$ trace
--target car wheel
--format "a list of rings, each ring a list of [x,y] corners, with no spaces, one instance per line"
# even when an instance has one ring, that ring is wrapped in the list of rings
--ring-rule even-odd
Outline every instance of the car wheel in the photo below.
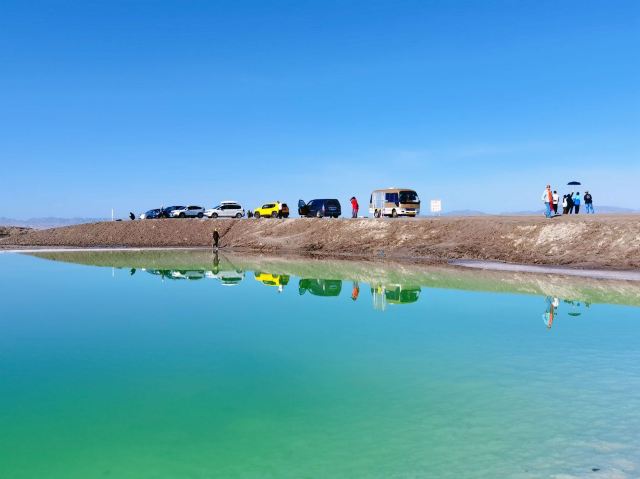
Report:
[[[242,218],[242,213],[238,213],[234,216],[239,219]]]
[[[203,216],[204,216],[202,212],[199,212],[197,215],[198,218],[203,218]]]
[[[380,210],[375,210],[374,213],[374,217],[376,218],[380,218],[381,216]]]
[[[391,213],[391,217],[395,218],[399,217],[398,216],[396,209],[393,209]]]
[[[322,214],[319,212],[317,212],[316,215],[317,218],[322,218]]]
[[[258,219],[260,218],[260,214],[259,212],[255,212],[254,214],[254,218]]]
[[[214,218],[218,218],[218,214],[216,213],[212,213],[211,218],[216,219]]]
[[[271,217],[273,218],[277,218],[278,214],[278,213],[274,211],[274,212],[271,213]]]
[[[288,218],[289,217],[289,213],[285,213],[284,215],[283,213],[283,218]]]
[[[180,218],[184,218],[186,217],[185,213],[180,213],[179,216]]]
[[[335,218],[335,219],[339,218],[339,215],[334,215],[333,218]]]

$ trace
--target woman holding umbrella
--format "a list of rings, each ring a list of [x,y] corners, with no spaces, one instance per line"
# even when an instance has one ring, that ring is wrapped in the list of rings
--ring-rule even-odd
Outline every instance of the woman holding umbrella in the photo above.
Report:
[[[575,209],[575,213],[578,214],[579,210],[580,202],[579,191],[574,198],[574,192],[570,192],[572,193],[567,197],[568,205],[568,213],[570,214],[574,213],[574,207]],[[572,181],[567,184],[569,186],[579,186],[582,184],[577,181]]]

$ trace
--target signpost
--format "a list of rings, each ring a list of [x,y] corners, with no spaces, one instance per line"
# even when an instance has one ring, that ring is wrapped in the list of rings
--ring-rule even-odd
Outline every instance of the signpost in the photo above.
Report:
[[[434,199],[430,201],[430,207],[431,213],[436,214],[439,216],[442,210],[441,200],[437,199]]]

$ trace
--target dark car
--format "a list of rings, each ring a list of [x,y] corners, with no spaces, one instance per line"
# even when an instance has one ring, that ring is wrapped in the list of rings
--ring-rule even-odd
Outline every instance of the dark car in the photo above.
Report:
[[[336,199],[314,199],[306,203],[302,200],[299,200],[298,205],[298,212],[301,217],[329,217],[338,218],[341,214],[341,207],[340,202]]]
[[[299,294],[303,296],[307,291],[313,295],[320,296],[339,296],[342,288],[342,280],[326,279],[320,279],[304,278],[299,280]]]

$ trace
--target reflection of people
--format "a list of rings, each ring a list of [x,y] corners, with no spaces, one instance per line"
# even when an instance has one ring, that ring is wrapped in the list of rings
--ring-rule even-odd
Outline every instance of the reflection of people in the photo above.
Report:
[[[351,298],[355,302],[358,298],[360,290],[359,287],[359,283],[356,281],[353,282]]]
[[[559,306],[559,299],[554,297],[554,298],[548,296],[544,299],[547,303],[547,307],[545,312],[543,315],[543,321],[549,330],[551,328],[553,323],[557,307]]]
[[[212,273],[213,272],[216,276],[219,272],[219,257],[217,251],[214,254],[214,258],[213,265],[214,265]]]

